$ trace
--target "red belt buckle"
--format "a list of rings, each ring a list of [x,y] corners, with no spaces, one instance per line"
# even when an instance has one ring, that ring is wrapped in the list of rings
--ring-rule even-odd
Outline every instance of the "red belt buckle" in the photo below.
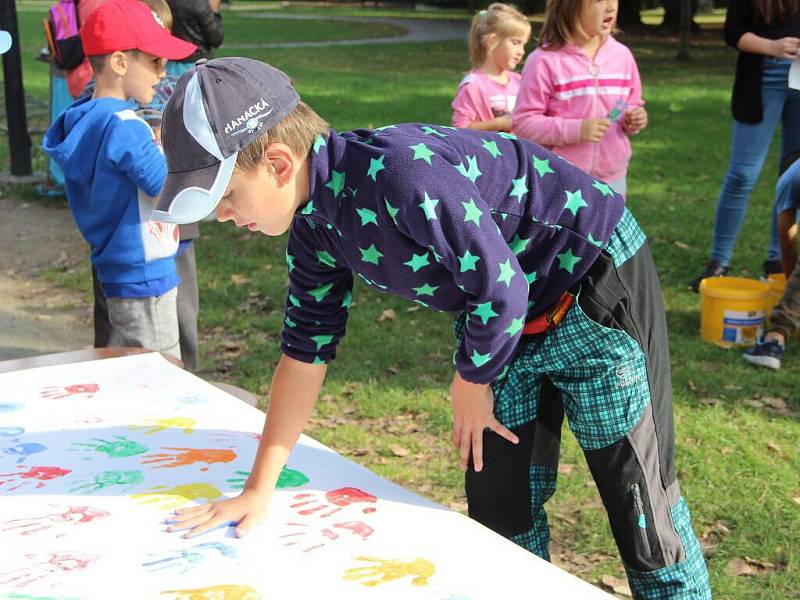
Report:
[[[533,335],[543,333],[552,328],[556,327],[564,318],[574,300],[575,295],[567,291],[562,294],[554,306],[550,309],[540,314],[528,321],[523,329],[523,335]]]

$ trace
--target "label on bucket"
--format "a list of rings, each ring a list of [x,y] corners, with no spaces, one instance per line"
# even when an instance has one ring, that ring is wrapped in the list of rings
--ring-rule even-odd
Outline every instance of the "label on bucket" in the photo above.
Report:
[[[764,311],[760,310],[756,311],[736,311],[726,310],[724,313],[722,338],[724,342],[728,342],[733,344],[750,345],[756,344],[757,338],[763,334],[764,315]]]

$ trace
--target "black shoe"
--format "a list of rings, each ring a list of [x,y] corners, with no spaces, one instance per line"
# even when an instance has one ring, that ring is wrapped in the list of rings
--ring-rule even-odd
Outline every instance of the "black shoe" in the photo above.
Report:
[[[759,366],[769,368],[775,370],[779,370],[781,366],[781,360],[785,350],[777,341],[764,341],[762,338],[757,345],[744,351],[743,358],[750,363]]]
[[[696,293],[699,292],[699,287],[702,280],[711,277],[719,277],[724,276],[729,272],[729,267],[721,264],[716,261],[712,260],[707,263],[706,267],[702,273],[690,281],[689,284],[690,289]]]
[[[783,269],[780,260],[773,259],[771,260],[764,260],[762,267],[763,271],[762,282],[766,282],[769,278],[770,275],[783,273]]]

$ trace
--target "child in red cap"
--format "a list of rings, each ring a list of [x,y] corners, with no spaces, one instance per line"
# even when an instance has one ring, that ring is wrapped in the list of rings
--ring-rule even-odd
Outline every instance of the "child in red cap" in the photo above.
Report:
[[[178,229],[170,225],[150,223],[149,217],[166,176],[166,163],[148,124],[135,114],[133,100],[144,106],[152,101],[156,85],[164,76],[165,59],[179,60],[192,53],[196,47],[171,35],[148,6],[138,0],[111,0],[95,10],[81,29],[82,45],[95,73],[96,85],[94,95],[77,100],[54,122],[45,135],[44,151],[64,169],[68,203],[79,229],[91,247],[91,259],[108,302],[109,317],[113,330],[109,345],[143,347],[180,357],[176,303],[176,288],[179,281],[174,259],[178,244]]]

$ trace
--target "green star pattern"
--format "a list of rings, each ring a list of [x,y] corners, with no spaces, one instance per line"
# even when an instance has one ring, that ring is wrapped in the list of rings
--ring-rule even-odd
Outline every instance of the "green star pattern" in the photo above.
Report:
[[[293,272],[294,266],[295,257],[287,252],[286,253],[286,261],[289,273]]]
[[[329,344],[333,339],[333,335],[317,335],[309,338],[316,343],[316,350],[318,351],[325,345]]]
[[[603,246],[603,242],[599,240],[594,239],[591,233],[590,233],[587,238],[590,243],[598,247],[602,247]]]
[[[525,239],[520,237],[519,234],[516,234],[509,244],[510,249],[517,255],[523,252],[527,247],[532,238]]]
[[[567,190],[565,191],[567,200],[563,208],[572,212],[573,216],[577,216],[578,211],[582,208],[587,206],[587,203],[583,200],[581,190],[579,189],[573,192]]]
[[[437,253],[433,245],[430,245],[429,248],[433,254],[436,262],[441,262],[442,258],[442,256]]]
[[[316,251],[316,255],[320,263],[321,263],[333,268],[336,267],[336,262],[335,258],[326,251]]]
[[[537,275],[538,277],[537,271],[534,271],[530,273],[525,273],[525,276],[527,281],[529,285],[533,283],[537,280]]]
[[[442,133],[435,129],[429,126],[423,126],[422,131],[428,135],[433,135],[438,136],[443,138],[448,136],[447,135]]]
[[[301,304],[298,298],[291,294],[289,294],[288,297],[289,302],[295,307],[300,307]]]
[[[383,162],[385,158],[385,155],[381,155],[379,159],[370,158],[370,164],[369,168],[367,172],[367,176],[371,177],[373,181],[376,181],[376,177],[378,172],[385,169]]]
[[[355,209],[361,220],[361,226],[364,227],[371,223],[377,226],[377,214],[373,211],[369,209],[363,208]]]
[[[313,200],[309,200],[306,204],[301,210],[301,214],[306,215],[310,215],[314,210],[314,205]]]
[[[468,167],[464,167],[463,163],[461,163],[455,167],[458,172],[467,178],[473,183],[482,175],[481,171],[478,168],[476,156],[466,156]]]
[[[518,139],[516,135],[505,132],[500,132],[497,134],[501,137],[506,138],[504,139],[514,140]]]
[[[480,260],[480,256],[472,255],[467,249],[462,257],[458,257],[460,264],[460,272],[472,271],[476,271],[476,263]]]
[[[317,302],[321,302],[329,293],[333,286],[333,282],[324,284],[308,292],[311,296],[315,298]]]
[[[423,286],[416,288],[411,288],[415,292],[417,296],[421,296],[428,295],[432,297],[439,286],[431,286],[427,283],[424,283]]]
[[[342,303],[342,307],[349,310],[350,307],[352,302],[352,293],[349,289],[345,294]]]
[[[525,317],[519,317],[521,318],[513,319],[508,328],[504,331],[510,336],[514,336],[523,329],[525,321]]]
[[[485,302],[487,303],[478,304],[471,314],[481,319],[483,325],[486,325],[489,320],[499,316],[492,308],[492,302]]]
[[[573,254],[571,247],[567,251],[567,252],[557,255],[559,262],[559,267],[569,272],[569,273],[573,273],[574,267],[581,259],[581,257]]]
[[[380,251],[379,252],[373,243],[369,248],[365,249],[359,248],[362,256],[362,261],[373,264],[378,265],[380,260],[383,255]]]
[[[384,201],[388,212],[396,226],[397,224],[396,217],[399,211],[399,209],[391,205],[386,197],[384,197]]]
[[[296,323],[287,316],[284,321],[287,326],[291,328],[295,328],[296,327]]]
[[[534,155],[532,157],[533,167],[537,173],[541,178],[544,178],[546,174],[553,173],[555,171],[550,167],[549,163],[549,159],[540,159]]]
[[[313,150],[316,155],[322,147],[326,145],[326,141],[324,137],[320,133],[314,138]]]
[[[524,195],[528,193],[529,190],[526,184],[525,175],[517,179],[512,179],[513,188],[509,194],[509,196],[517,196],[517,201],[521,203],[521,200]]]
[[[600,191],[604,196],[608,196],[613,195],[613,191],[611,187],[605,183],[600,182],[595,180],[592,187]]]
[[[324,360],[322,360],[319,356],[315,356],[314,360],[312,364],[317,365],[319,365],[326,364]]]
[[[331,189],[334,194],[335,198],[339,196],[344,189],[345,181],[345,176],[344,172],[339,172],[335,170],[331,170],[331,178],[328,183],[326,183],[324,187]]]
[[[510,263],[510,259],[508,259],[504,262],[499,264],[500,270],[500,274],[496,281],[505,283],[508,288],[511,284],[511,279],[517,274]]]
[[[491,353],[481,354],[474,350],[472,355],[471,360],[476,367],[480,367],[490,361],[492,357]]]
[[[475,204],[474,199],[470,199],[469,203],[465,202],[462,202],[465,212],[464,222],[470,221],[474,222],[476,226],[480,227],[480,219],[483,213]]]
[[[503,155],[497,146],[496,141],[484,140],[483,142],[483,146],[491,155],[495,160],[499,156]]]
[[[436,206],[440,199],[431,199],[426,191],[424,194],[424,201],[417,206],[422,208],[428,221],[437,219],[435,211]]]
[[[413,150],[414,154],[412,160],[423,160],[431,166],[431,156],[435,155],[435,152],[431,151],[424,143],[413,145],[408,147]]]
[[[408,261],[402,264],[409,266],[415,274],[419,269],[429,265],[430,263],[429,258],[429,254],[430,253],[426,252],[420,255],[412,254],[412,258]]]

